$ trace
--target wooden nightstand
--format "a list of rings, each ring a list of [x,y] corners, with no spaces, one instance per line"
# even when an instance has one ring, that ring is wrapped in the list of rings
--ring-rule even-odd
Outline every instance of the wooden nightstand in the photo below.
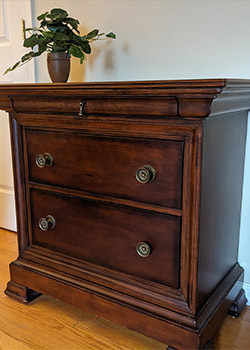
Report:
[[[19,258],[10,265],[11,279],[6,290],[6,294],[26,304],[43,293],[80,307],[163,342],[176,349],[200,349],[212,347],[211,339],[229,310],[237,315],[247,302],[242,288],[243,272],[237,261],[242,185],[248,110],[250,106],[250,80],[207,80],[139,82],[0,85],[0,108],[10,113],[19,242]]]

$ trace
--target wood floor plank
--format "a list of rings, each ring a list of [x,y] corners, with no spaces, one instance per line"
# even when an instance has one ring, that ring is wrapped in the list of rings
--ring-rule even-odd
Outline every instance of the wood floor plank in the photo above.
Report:
[[[0,310],[1,314],[0,321],[0,350],[112,350],[166,350],[166,345],[132,331],[96,316],[85,312],[80,309],[45,296],[39,298],[29,305],[23,305],[5,296],[4,292],[9,276],[9,263],[15,259],[17,254],[16,234],[0,229]],[[235,319],[228,316],[215,337],[215,350],[230,350],[234,349],[245,350],[250,350],[250,307],[248,307],[239,318]]]

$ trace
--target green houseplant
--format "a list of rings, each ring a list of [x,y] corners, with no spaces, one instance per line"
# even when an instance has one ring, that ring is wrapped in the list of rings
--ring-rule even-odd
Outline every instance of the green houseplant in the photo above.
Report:
[[[48,68],[51,79],[54,82],[66,82],[69,76],[70,64],[70,57],[73,56],[80,59],[80,65],[86,59],[86,55],[91,54],[91,47],[90,45],[93,41],[110,38],[115,39],[116,35],[112,32],[107,34],[103,33],[100,33],[98,29],[93,30],[87,34],[82,36],[78,28],[79,24],[80,24],[78,20],[68,16],[68,14],[65,10],[58,8],[54,8],[50,12],[46,12],[38,16],[36,20],[40,21],[40,26],[26,29],[31,35],[24,40],[23,46],[31,49],[31,51],[21,57],[20,61],[16,62],[13,66],[8,68],[4,73],[5,74],[25,64],[34,58],[39,56],[48,51]]]

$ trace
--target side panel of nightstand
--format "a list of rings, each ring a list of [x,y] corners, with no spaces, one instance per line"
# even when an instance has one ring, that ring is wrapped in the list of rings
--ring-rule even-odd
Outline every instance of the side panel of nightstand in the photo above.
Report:
[[[239,112],[228,115],[222,115],[216,118],[208,119],[203,122],[203,141],[202,158],[201,191],[200,226],[199,247],[198,288],[198,310],[203,306],[219,284],[225,277],[237,262],[240,221],[240,210],[241,206],[242,190],[247,122],[247,116],[246,112]]]

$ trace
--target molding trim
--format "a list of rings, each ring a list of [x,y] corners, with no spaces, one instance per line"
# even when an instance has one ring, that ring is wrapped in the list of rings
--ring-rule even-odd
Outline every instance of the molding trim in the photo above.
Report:
[[[247,305],[250,305],[250,283],[244,282],[243,285],[243,289],[245,290],[245,294],[247,299],[248,300]]]
[[[14,197],[14,187],[12,186],[0,185],[0,194],[3,193],[9,195],[13,195]]]
[[[3,228],[13,231],[17,231],[16,224],[15,203],[14,193],[14,189],[10,187],[11,188],[6,188],[0,187],[0,223],[0,227]]]

